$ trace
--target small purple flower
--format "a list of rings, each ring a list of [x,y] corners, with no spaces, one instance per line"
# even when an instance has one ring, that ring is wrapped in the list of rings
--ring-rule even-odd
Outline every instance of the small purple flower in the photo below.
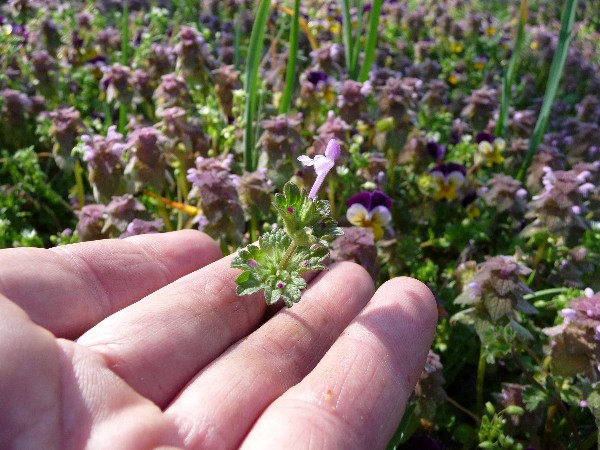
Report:
[[[587,197],[591,191],[593,191],[595,188],[594,184],[588,182],[583,184],[577,189],[584,197]]]
[[[429,154],[436,162],[439,161],[443,160],[444,157],[446,153],[446,147],[441,145],[438,143],[434,141],[429,141],[427,144],[427,150]]]
[[[307,73],[307,79],[311,84],[316,85],[320,82],[324,82],[323,83],[327,82],[328,77],[326,73],[322,71],[312,70]]]
[[[393,200],[383,192],[378,190],[373,191],[364,191],[354,195],[347,200],[346,206],[349,207],[356,203],[363,205],[366,209],[370,211],[379,206],[383,206],[388,209],[392,208]]]
[[[481,131],[476,134],[475,139],[476,143],[478,144],[485,141],[486,142],[493,143],[496,137],[492,134],[487,132]]]
[[[305,155],[303,155],[297,158],[304,166],[314,166],[315,171],[317,176],[308,196],[311,199],[315,199],[316,195],[329,171],[334,167],[335,161],[341,154],[341,149],[339,144],[335,139],[331,139],[328,144],[325,151],[325,155],[318,155],[313,159]]]
[[[285,284],[283,282],[279,281],[280,282],[277,282],[276,286],[279,290],[280,289],[284,288]]]
[[[252,259],[251,258],[248,262],[248,265],[253,268],[257,266],[257,264],[256,260]]]
[[[483,291],[481,285],[477,282],[473,281],[468,284],[469,294],[468,294],[471,299],[473,299],[477,298],[481,296]]]
[[[576,312],[574,309],[570,308],[563,308],[559,313],[563,318],[564,316],[564,323],[568,323],[573,320],[576,316]]]
[[[119,238],[122,239],[133,236],[145,234],[158,233],[164,225],[164,223],[162,219],[152,221],[148,221],[135,218],[127,226],[125,232],[121,234]]]

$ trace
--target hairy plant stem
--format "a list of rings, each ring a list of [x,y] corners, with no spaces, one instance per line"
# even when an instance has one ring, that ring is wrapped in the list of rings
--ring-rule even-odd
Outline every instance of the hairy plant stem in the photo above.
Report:
[[[177,185],[181,190],[182,198],[187,199],[189,193],[187,183],[185,172],[185,164],[183,156],[180,152],[177,152],[177,156],[178,166],[176,169],[177,173]]]
[[[486,360],[483,351],[483,343],[482,345],[479,360],[477,373],[476,396],[476,415],[481,418],[483,414],[483,395],[485,375],[486,365]]]
[[[83,170],[80,163],[78,159],[75,162],[74,174],[76,183],[76,190],[79,210],[85,205],[85,190],[82,176]]]
[[[556,394],[556,400],[558,408],[562,414],[565,418],[573,436],[575,446],[577,450],[583,450],[582,443],[575,423],[572,416],[569,411],[566,407],[559,394]]]
[[[474,421],[478,426],[482,423],[479,417],[465,407],[460,404],[449,396],[446,396],[446,401],[459,410],[474,420]]]
[[[545,433],[549,439],[552,431],[552,422],[556,413],[557,408],[565,418],[573,436],[575,446],[578,450],[582,450],[584,448],[575,423],[572,416],[562,400],[558,392],[559,388],[555,386],[555,391],[551,392],[554,399],[554,403],[548,407],[545,428]],[[546,390],[545,386],[537,380],[531,373],[522,363],[513,345],[511,349],[511,354],[515,362],[522,372],[524,374],[534,383],[538,384],[542,389]],[[523,348],[534,360],[538,366],[542,367],[542,362],[533,351],[532,349],[525,345]]]
[[[164,203],[159,199],[157,202],[158,211],[160,216],[163,220],[165,227],[167,231],[173,231],[174,229],[173,225],[171,222]],[[178,229],[180,229],[179,226]]]
[[[337,217],[335,209],[336,208],[335,201],[335,190],[336,184],[334,178],[330,176],[328,180],[328,197],[330,205],[330,209],[332,217]]]
[[[298,246],[295,242],[292,242],[288,248],[287,249],[279,264],[279,268],[284,269],[286,268],[291,258]]]
[[[252,242],[253,242],[257,241],[258,237],[258,220],[256,216],[252,215],[250,219],[250,238]]]
[[[542,290],[537,291],[530,294],[526,294],[522,297],[527,300],[528,300],[548,295],[560,294],[565,293],[569,291],[569,288],[562,287],[560,288],[550,288]]]
[[[546,418],[544,428],[544,444],[546,449],[552,440],[552,432],[553,428],[552,423],[556,414],[557,408],[555,404],[553,404],[547,407],[546,414]]]

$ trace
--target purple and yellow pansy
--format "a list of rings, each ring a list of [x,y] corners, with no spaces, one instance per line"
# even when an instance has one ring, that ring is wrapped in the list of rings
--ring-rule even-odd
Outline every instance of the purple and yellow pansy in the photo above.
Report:
[[[372,228],[375,240],[381,239],[384,234],[385,226],[390,223],[392,218],[390,210],[393,200],[382,191],[376,190],[374,191],[364,191],[356,194],[349,198],[346,204],[348,208],[346,215],[350,223],[355,226]]]
[[[496,137],[493,134],[485,132],[480,132],[476,134],[475,140],[478,146],[478,150],[475,156],[475,164],[483,164],[489,167],[495,164],[500,164],[504,162],[503,152],[506,147],[506,143],[502,138]]]
[[[448,163],[446,164],[439,164],[430,171],[430,175],[432,179],[432,183],[434,187],[433,195],[435,200],[444,200],[451,201],[456,199],[458,195],[458,190],[464,185],[466,176],[466,169],[463,165],[455,163]]]

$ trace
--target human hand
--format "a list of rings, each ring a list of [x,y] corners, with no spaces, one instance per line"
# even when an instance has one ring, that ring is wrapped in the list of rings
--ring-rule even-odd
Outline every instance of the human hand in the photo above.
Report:
[[[234,280],[239,271],[229,267],[230,257],[222,258],[216,244],[202,232],[184,231],[70,245],[47,250],[27,248],[0,250],[0,448],[78,448],[143,449],[167,446],[194,448],[369,448],[384,448],[396,427],[422,369],[434,333],[437,316],[434,298],[424,284],[409,278],[392,279],[375,291],[369,275],[358,265],[342,262],[315,276],[298,305],[282,310],[262,324],[267,304],[259,295],[237,297]]]

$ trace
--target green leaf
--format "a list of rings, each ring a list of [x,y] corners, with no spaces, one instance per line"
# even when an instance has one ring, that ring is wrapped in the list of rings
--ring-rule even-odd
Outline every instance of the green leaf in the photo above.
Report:
[[[250,279],[241,283],[240,283],[236,290],[237,295],[241,296],[244,295],[249,295],[257,292],[262,289],[262,284],[258,280],[254,279]]]
[[[307,247],[296,247],[291,255],[286,259],[287,263],[281,264],[286,252],[293,244],[291,239],[282,228],[266,233],[259,238],[258,245],[251,245],[239,251],[238,255],[231,261],[231,266],[244,270],[236,279],[238,286],[237,291],[238,295],[245,295],[264,290],[266,300],[268,304],[274,304],[282,298],[287,306],[291,306],[300,300],[302,291],[308,286],[300,274],[310,271],[326,269],[322,263],[329,254],[329,249],[318,245]]]
[[[539,407],[546,406],[550,401],[549,395],[544,391],[537,387],[527,385],[523,393],[523,401],[525,406],[528,411],[533,411]]]

